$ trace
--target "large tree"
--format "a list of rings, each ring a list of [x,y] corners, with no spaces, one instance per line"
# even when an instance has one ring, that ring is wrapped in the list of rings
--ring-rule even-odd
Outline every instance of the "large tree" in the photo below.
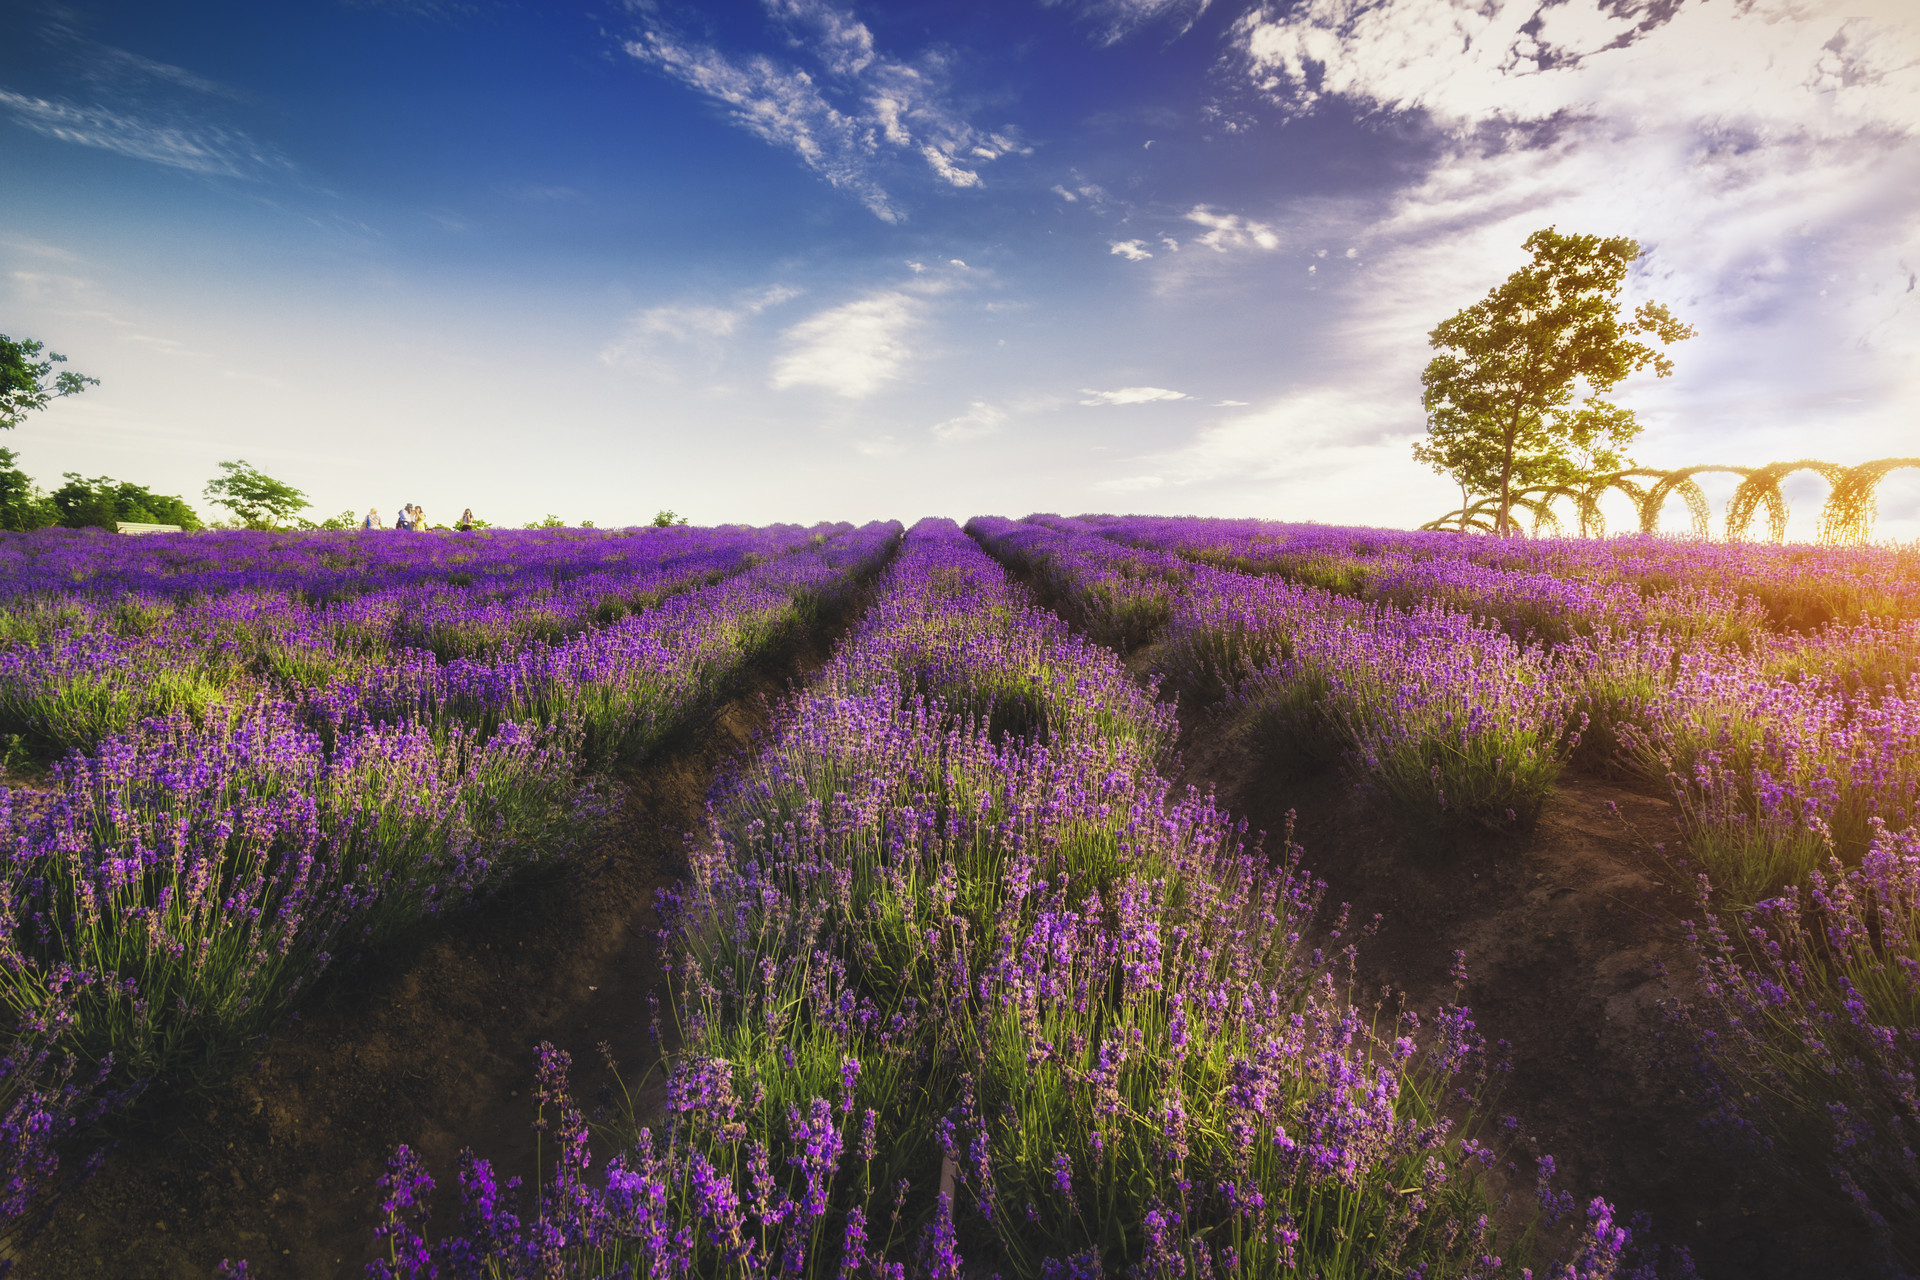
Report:
[[[23,422],[28,412],[44,408],[53,399],[79,393],[91,385],[99,385],[98,380],[69,370],[54,371],[54,364],[66,362],[66,356],[49,352],[42,359],[43,343],[30,339],[16,340],[0,333],[0,429],[10,429]]]
[[[1659,303],[1643,302],[1628,319],[1620,312],[1619,293],[1642,247],[1632,238],[1561,234],[1549,226],[1524,242],[1533,259],[1484,298],[1432,329],[1429,344],[1439,351],[1422,375],[1429,436],[1415,447],[1415,457],[1461,484],[1463,496],[1498,496],[1497,531],[1513,532],[1512,496],[1516,490],[1540,484],[1566,484],[1632,464],[1621,452],[1641,430],[1633,412],[1601,398],[1630,374],[1651,367],[1661,378],[1672,374],[1672,360],[1638,336],[1669,344],[1695,334]],[[1586,393],[1576,407],[1575,396],[1583,385]]]
[[[211,502],[227,508],[250,528],[277,528],[290,522],[297,514],[311,505],[304,493],[290,485],[268,476],[243,460],[220,462],[221,474],[205,485],[204,496]]]

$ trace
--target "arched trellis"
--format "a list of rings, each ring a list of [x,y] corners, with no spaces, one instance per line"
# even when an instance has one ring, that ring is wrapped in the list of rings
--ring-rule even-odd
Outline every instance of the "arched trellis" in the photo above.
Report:
[[[1637,468],[1606,474],[1576,485],[1538,486],[1518,491],[1512,496],[1513,511],[1530,518],[1534,535],[1562,533],[1564,526],[1552,506],[1563,498],[1572,505],[1583,537],[1605,536],[1605,524],[1598,505],[1608,491],[1618,489],[1635,503],[1642,532],[1653,533],[1668,500],[1676,494],[1686,503],[1695,536],[1711,537],[1711,516],[1706,496],[1695,477],[1704,474],[1730,474],[1742,478],[1726,508],[1725,535],[1731,540],[1745,539],[1757,510],[1765,507],[1770,538],[1784,540],[1789,512],[1780,484],[1791,475],[1811,470],[1829,481],[1830,489],[1817,534],[1822,543],[1860,542],[1870,537],[1876,516],[1875,493],[1880,482],[1895,469],[1920,468],[1920,457],[1878,459],[1852,467],[1809,459],[1775,463],[1755,468],[1710,464],[1664,470]],[[1422,529],[1494,532],[1500,500],[1487,496],[1424,525]]]

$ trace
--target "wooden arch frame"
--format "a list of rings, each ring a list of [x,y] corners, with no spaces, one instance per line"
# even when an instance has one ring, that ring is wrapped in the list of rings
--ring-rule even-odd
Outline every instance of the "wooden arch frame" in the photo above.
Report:
[[[1734,542],[1747,537],[1754,515],[1764,506],[1771,540],[1784,541],[1789,512],[1780,484],[1791,475],[1810,470],[1828,480],[1830,488],[1817,535],[1822,544],[1860,543],[1870,538],[1877,513],[1875,496],[1879,483],[1894,470],[1920,467],[1920,457],[1897,457],[1873,460],[1853,467],[1811,459],[1772,463],[1758,468],[1706,464],[1667,470],[1635,468],[1598,476],[1579,484],[1530,487],[1513,493],[1512,507],[1532,517],[1533,536],[1562,533],[1564,527],[1552,504],[1563,499],[1572,503],[1582,537],[1605,537],[1605,523],[1598,504],[1607,491],[1618,488],[1635,502],[1642,533],[1654,533],[1667,500],[1677,493],[1687,505],[1695,536],[1711,537],[1711,517],[1706,497],[1695,477],[1704,474],[1732,474],[1742,478],[1725,511],[1725,537]],[[1424,530],[1495,531],[1499,505],[1497,497],[1486,497],[1420,526]]]

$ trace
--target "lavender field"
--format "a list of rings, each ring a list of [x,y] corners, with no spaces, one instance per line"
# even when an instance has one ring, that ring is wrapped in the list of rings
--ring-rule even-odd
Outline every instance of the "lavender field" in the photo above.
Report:
[[[0,828],[4,828],[3,1256],[28,1275],[1052,1277],[1910,1275],[1920,1266],[1920,554],[1909,548],[1524,539],[1203,519],[1036,516],[895,524],[402,534],[0,535]]]

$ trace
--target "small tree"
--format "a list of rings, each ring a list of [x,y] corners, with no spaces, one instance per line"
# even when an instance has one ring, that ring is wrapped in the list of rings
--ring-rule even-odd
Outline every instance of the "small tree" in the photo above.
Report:
[[[1431,330],[1430,345],[1440,351],[1422,375],[1429,437],[1415,446],[1415,458],[1454,478],[1464,493],[1498,495],[1497,532],[1512,533],[1512,493],[1531,485],[1567,483],[1632,464],[1620,452],[1641,430],[1633,412],[1600,399],[1629,374],[1651,367],[1661,378],[1672,374],[1672,359],[1631,335],[1647,335],[1665,344],[1695,336],[1660,303],[1642,303],[1627,321],[1619,313],[1618,295],[1631,265],[1643,251],[1631,238],[1559,234],[1551,226],[1530,236],[1524,245],[1534,259],[1482,299]],[[1577,408],[1572,408],[1577,384],[1584,382],[1588,393]]]
[[[99,386],[98,380],[71,370],[62,370],[49,381],[54,365],[67,361],[64,355],[48,352],[43,359],[36,359],[44,350],[43,343],[30,339],[15,340],[0,333],[0,429],[10,429],[23,422],[28,412],[45,408],[51,400],[83,392],[88,386]]]
[[[687,517],[679,515],[671,509],[664,509],[657,512],[651,523],[652,527],[664,528],[679,525],[686,525],[688,521]]]
[[[298,513],[311,505],[302,491],[264,474],[243,460],[219,463],[224,474],[216,477],[205,486],[204,497],[217,505],[226,507],[249,528],[276,528],[291,521]]]

